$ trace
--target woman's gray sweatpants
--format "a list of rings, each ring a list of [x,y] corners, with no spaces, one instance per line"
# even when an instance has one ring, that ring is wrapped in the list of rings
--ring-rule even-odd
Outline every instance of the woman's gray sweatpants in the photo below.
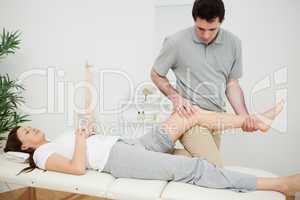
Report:
[[[146,179],[183,182],[210,188],[216,188],[231,189],[237,191],[251,191],[256,189],[256,177],[254,176],[218,168],[201,158],[193,158],[177,155],[168,154],[167,152],[171,152],[173,150],[174,146],[168,135],[161,129],[157,127],[154,132],[148,133],[137,139],[120,139],[113,147],[105,167],[102,171],[110,173],[117,178],[131,178]]]

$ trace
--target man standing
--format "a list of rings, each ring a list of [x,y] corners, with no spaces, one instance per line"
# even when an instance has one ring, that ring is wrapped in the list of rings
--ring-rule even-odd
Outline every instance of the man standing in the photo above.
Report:
[[[236,36],[220,27],[225,15],[224,5],[222,0],[196,0],[193,5],[192,14],[195,24],[194,26],[178,32],[166,38],[160,53],[155,62],[151,72],[151,79],[164,95],[166,95],[172,102],[175,110],[184,117],[191,115],[194,111],[191,105],[197,105],[203,109],[220,112],[225,112],[225,95],[237,115],[247,115],[248,117],[243,126],[242,129],[249,132],[256,131],[255,122],[249,115],[245,103],[243,92],[239,84],[238,80],[242,75],[242,63],[241,42]],[[203,127],[195,126],[186,132],[180,140],[187,152],[192,156],[202,157],[222,168],[222,162],[219,150],[220,144],[220,134],[212,132],[208,129]],[[176,89],[171,85],[166,77],[170,68],[176,76]]]

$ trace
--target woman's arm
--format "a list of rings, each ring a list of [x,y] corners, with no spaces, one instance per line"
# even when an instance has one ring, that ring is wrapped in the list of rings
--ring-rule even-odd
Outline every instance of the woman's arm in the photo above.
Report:
[[[55,153],[50,156],[49,157],[46,162],[46,170],[54,171],[72,174],[77,175],[83,175],[85,174],[86,166],[86,139],[89,135],[88,131],[87,131],[83,129],[77,129],[75,135],[76,133],[75,140],[75,147],[73,155],[73,157],[71,160],[65,157]]]

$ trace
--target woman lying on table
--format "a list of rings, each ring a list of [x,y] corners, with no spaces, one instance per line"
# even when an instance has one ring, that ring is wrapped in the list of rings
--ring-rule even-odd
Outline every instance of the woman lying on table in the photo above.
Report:
[[[281,192],[289,195],[293,195],[300,190],[300,174],[289,176],[274,178],[263,178],[218,168],[203,159],[172,155],[167,153],[172,151],[175,143],[188,129],[197,124],[201,125],[213,130],[222,130],[232,128],[240,128],[246,118],[245,116],[239,116],[230,114],[207,111],[195,106],[196,112],[187,118],[182,118],[175,112],[165,121],[151,132],[137,139],[123,139],[117,136],[91,135],[91,131],[83,129],[77,129],[74,134],[65,134],[57,139],[50,142],[45,139],[45,135],[41,130],[30,127],[16,127],[10,132],[4,151],[16,151],[30,153],[29,162],[30,166],[21,171],[30,171],[36,168],[78,175],[84,175],[87,168],[109,173],[118,178],[127,178],[150,179],[169,181],[177,181],[210,188],[217,188],[230,189],[240,191],[269,190]],[[270,128],[271,123],[274,119],[281,111],[283,107],[283,102],[280,102],[270,110],[258,115],[254,115],[256,122],[256,126],[260,131],[265,132]]]

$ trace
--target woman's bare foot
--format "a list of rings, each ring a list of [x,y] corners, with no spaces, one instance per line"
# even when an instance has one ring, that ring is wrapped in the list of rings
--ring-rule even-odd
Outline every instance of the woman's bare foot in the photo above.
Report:
[[[276,117],[282,110],[284,105],[284,101],[282,100],[278,103],[272,108],[268,110],[261,114],[258,114],[254,115],[254,117],[257,121],[257,126],[259,130],[263,132],[267,132],[270,128],[273,121]]]
[[[285,194],[287,196],[295,196],[296,191],[297,192],[300,192],[300,174],[296,174],[296,175],[289,176],[287,177],[283,177],[282,186],[281,192]]]

